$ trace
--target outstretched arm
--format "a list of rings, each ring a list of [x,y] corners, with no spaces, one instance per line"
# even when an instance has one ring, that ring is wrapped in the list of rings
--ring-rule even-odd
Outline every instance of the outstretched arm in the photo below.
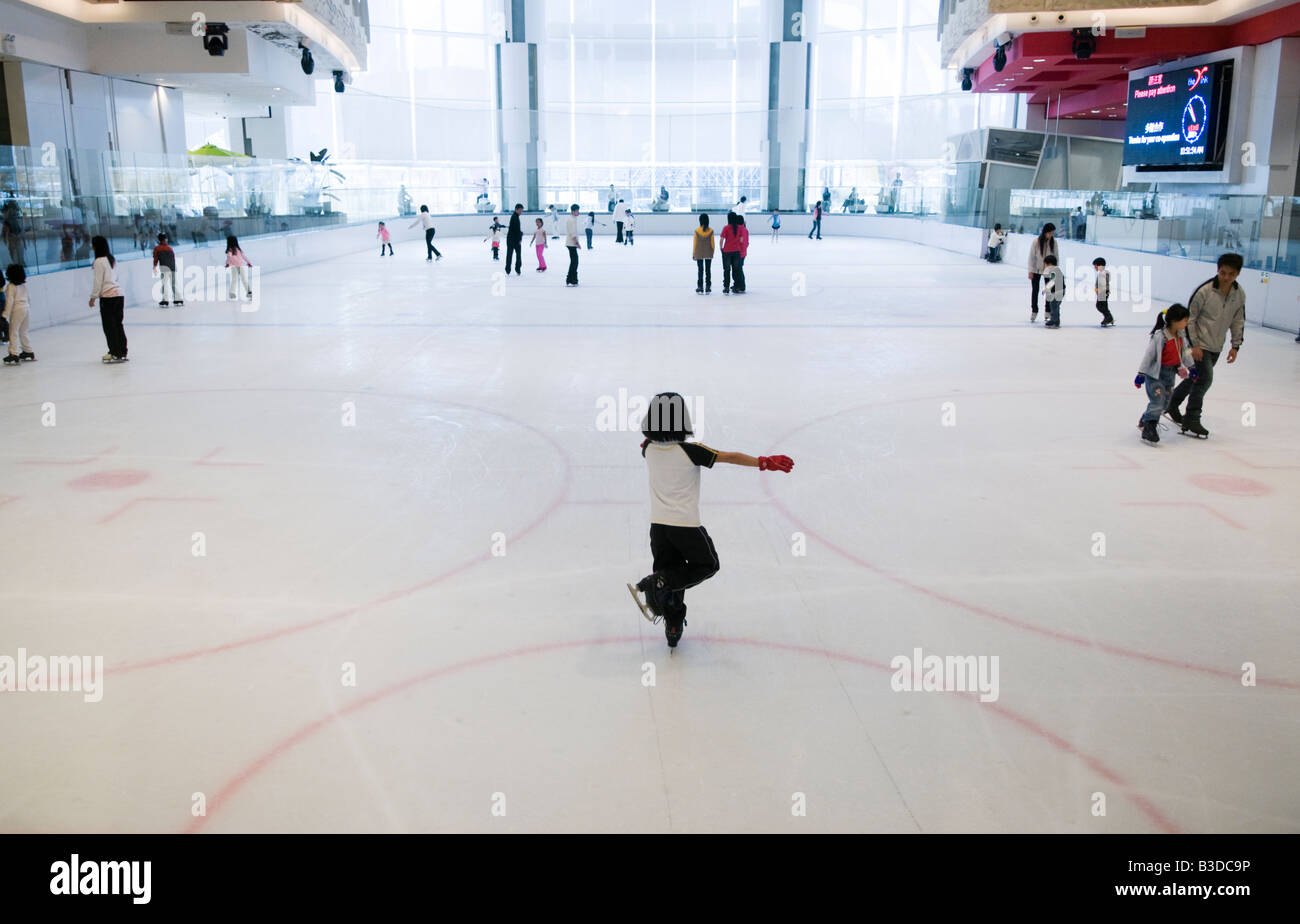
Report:
[[[756,467],[761,470],[768,471],[778,470],[784,472],[791,472],[794,463],[792,459],[783,455],[754,457],[743,453],[735,452],[718,452],[716,462],[726,463],[749,467]]]

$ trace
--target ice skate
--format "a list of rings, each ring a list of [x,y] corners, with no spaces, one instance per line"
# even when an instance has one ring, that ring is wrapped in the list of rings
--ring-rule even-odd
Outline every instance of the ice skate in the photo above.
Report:
[[[6,365],[11,365],[15,366],[19,365],[20,361],[17,355],[13,354],[7,354],[2,361]]]
[[[1159,442],[1159,436],[1156,427],[1155,421],[1148,420],[1141,423],[1141,438],[1145,444],[1156,446]]]
[[[626,585],[634,601],[640,610],[644,618],[652,624],[656,625],[661,621],[662,617],[651,612],[649,605],[649,597],[644,603],[641,599],[636,586],[629,583]]]
[[[1210,432],[1203,427],[1198,419],[1185,418],[1181,425],[1181,435],[1203,439],[1207,439]]]
[[[18,354],[18,359],[22,362],[26,362],[35,361],[36,358],[33,352],[27,351],[23,351]]]
[[[1183,423],[1184,419],[1180,409],[1175,405],[1171,404],[1166,408],[1165,413],[1173,422],[1181,427]]]
[[[683,634],[683,630],[687,623],[684,617],[679,625],[668,621],[665,625],[665,635],[669,649],[675,649]]]

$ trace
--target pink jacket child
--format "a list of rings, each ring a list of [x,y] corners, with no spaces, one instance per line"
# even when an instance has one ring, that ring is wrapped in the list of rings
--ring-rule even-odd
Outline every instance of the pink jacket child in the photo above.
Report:
[[[743,222],[743,218],[731,212],[728,216],[728,223],[722,230],[720,238],[723,261],[723,294],[742,294],[747,290],[743,266],[743,261],[747,251],[749,239],[748,231]]]
[[[230,269],[230,276],[229,299],[237,298],[235,285],[237,279],[242,283],[247,295],[250,299],[253,297],[250,270],[252,265],[241,249],[236,237],[232,235],[227,237],[226,258],[226,267]]]
[[[389,255],[395,255],[391,243],[391,235],[384,222],[380,221],[378,224],[377,238],[381,241],[380,256],[384,256],[385,246]]]

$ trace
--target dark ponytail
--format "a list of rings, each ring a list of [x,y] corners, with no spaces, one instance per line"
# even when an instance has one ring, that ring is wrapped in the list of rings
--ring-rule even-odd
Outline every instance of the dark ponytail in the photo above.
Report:
[[[111,254],[108,241],[104,236],[97,236],[92,237],[91,243],[93,255],[96,259],[101,258],[107,258],[111,267],[115,267],[115,257]]]
[[[1152,334],[1165,328],[1171,323],[1186,319],[1190,317],[1190,313],[1187,307],[1180,303],[1176,303],[1158,314],[1154,325],[1150,333]]]
[[[1044,255],[1048,254],[1047,245],[1048,240],[1046,235],[1049,231],[1054,233],[1056,230],[1056,226],[1049,222],[1044,225],[1037,239],[1040,255]],[[1052,240],[1052,252],[1056,252],[1055,237]]]

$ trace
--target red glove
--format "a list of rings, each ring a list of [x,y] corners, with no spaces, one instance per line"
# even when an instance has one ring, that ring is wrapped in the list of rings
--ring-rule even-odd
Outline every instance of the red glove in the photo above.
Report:
[[[779,471],[787,473],[791,471],[794,463],[790,457],[782,455],[774,456],[762,456],[758,457],[760,471]]]

